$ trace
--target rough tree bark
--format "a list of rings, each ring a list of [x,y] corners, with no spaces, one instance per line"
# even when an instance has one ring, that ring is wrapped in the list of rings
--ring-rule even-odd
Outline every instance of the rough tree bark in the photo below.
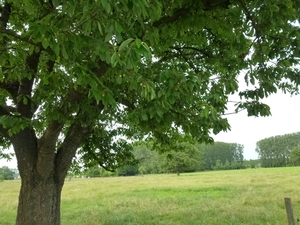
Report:
[[[56,182],[55,178],[45,181],[41,181],[36,177],[40,176],[34,173],[33,173],[22,178],[22,182],[21,189],[19,197],[19,201],[17,217],[16,224],[19,225],[37,225],[41,224],[46,225],[60,225],[60,203],[61,191],[63,186],[63,182]]]
[[[21,188],[19,198],[19,203],[16,224],[19,225],[60,225],[60,204],[61,192],[68,169],[79,145],[82,140],[88,133],[90,129],[80,126],[79,124],[75,124],[70,127],[63,144],[56,152],[49,145],[51,142],[52,136],[45,140],[41,139],[38,141],[33,130],[29,129],[24,130],[15,135],[11,138],[16,154],[18,162],[18,166],[21,177]],[[42,152],[46,150],[47,154]]]
[[[73,124],[66,126],[64,120],[60,121],[52,120],[45,129],[44,134],[38,139],[34,129],[29,127],[19,131],[12,136],[8,136],[8,131],[4,127],[0,127],[1,135],[9,138],[14,148],[18,163],[18,167],[21,178],[21,187],[19,197],[19,201],[16,224],[19,225],[60,225],[60,202],[61,192],[68,169],[83,139],[90,131],[89,126],[83,126],[77,122],[75,115]],[[26,62],[26,72],[32,75],[31,79],[25,78],[19,81],[14,85],[18,88],[7,89],[17,104],[13,110],[19,113],[21,117],[28,120],[32,120],[35,108],[31,100],[33,84],[39,63],[40,51],[27,57]],[[84,96],[84,93],[80,93],[70,89],[68,93],[62,101],[60,106],[57,110],[62,114],[67,116],[71,113],[66,106],[68,104],[76,104],[78,100]],[[12,109],[7,109],[1,106],[0,115],[15,117],[11,112]],[[62,129],[68,130],[61,145],[57,146],[58,138],[61,133]],[[28,101],[17,101],[18,96],[25,96]],[[3,83],[2,86],[6,85],[11,86],[10,83]],[[77,111],[77,116],[81,113]],[[49,70],[52,70],[50,65]]]

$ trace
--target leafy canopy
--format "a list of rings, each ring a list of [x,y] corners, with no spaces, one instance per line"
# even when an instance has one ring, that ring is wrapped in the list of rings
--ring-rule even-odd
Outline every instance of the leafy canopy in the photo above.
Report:
[[[0,142],[2,146],[9,142],[11,136],[26,128],[33,128],[38,138],[44,137],[51,131],[56,132],[56,149],[62,145],[62,140],[76,122],[88,131],[80,150],[88,164],[93,160],[112,166],[119,160],[128,156],[130,150],[124,136],[141,137],[146,134],[154,135],[162,141],[167,141],[180,131],[193,136],[199,140],[208,142],[212,141],[210,134],[229,129],[229,123],[221,116],[225,113],[228,95],[238,92],[238,76],[244,71],[244,81],[250,85],[249,89],[240,91],[241,101],[236,103],[237,110],[247,109],[249,116],[265,116],[270,114],[270,108],[259,101],[280,89],[293,93],[297,91],[300,80],[298,65],[300,54],[299,27],[295,25],[299,19],[299,2],[292,0],[257,0],[253,1],[237,0],[204,0],[200,1],[178,0],[167,1],[151,0],[87,0],[50,1],[28,0],[0,0],[1,19],[0,27]]]

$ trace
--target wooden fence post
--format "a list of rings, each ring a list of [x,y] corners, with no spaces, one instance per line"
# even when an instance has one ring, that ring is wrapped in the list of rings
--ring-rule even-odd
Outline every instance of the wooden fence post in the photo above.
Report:
[[[284,198],[284,199],[286,210],[288,222],[288,225],[296,225],[296,222],[294,217],[292,205],[291,200],[291,198]]]

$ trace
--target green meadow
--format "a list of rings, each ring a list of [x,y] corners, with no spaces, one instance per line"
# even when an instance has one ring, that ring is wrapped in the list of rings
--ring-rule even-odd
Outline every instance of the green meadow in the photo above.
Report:
[[[212,224],[221,225],[235,224],[240,225],[260,225],[264,224],[277,225],[287,224],[287,219],[284,202],[284,197],[292,197],[295,217],[300,216],[300,167],[291,167],[287,168],[254,169],[227,171],[217,171],[181,174],[179,177],[174,174],[151,175],[128,177],[95,178],[85,179],[77,178],[65,182],[62,197],[61,213],[62,225],[152,225],[177,225],[181,224],[188,225],[208,225]],[[7,225],[14,224],[16,213],[20,180],[0,182],[0,225]]]

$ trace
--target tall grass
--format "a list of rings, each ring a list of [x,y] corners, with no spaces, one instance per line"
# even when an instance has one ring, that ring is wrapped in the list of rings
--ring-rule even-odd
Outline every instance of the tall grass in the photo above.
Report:
[[[219,224],[226,225],[233,224],[266,225],[287,224],[283,197],[292,197],[295,214],[300,216],[300,181],[299,177],[300,167],[291,167],[289,168],[255,169],[228,171],[219,171],[183,174],[179,177],[174,174],[156,175],[148,175],[144,176],[85,179],[73,179],[65,183],[62,195],[62,225],[119,225],[153,225],[161,224],[165,225],[194,224],[200,225]],[[5,181],[0,184],[0,224],[14,224],[16,212],[19,181]]]

